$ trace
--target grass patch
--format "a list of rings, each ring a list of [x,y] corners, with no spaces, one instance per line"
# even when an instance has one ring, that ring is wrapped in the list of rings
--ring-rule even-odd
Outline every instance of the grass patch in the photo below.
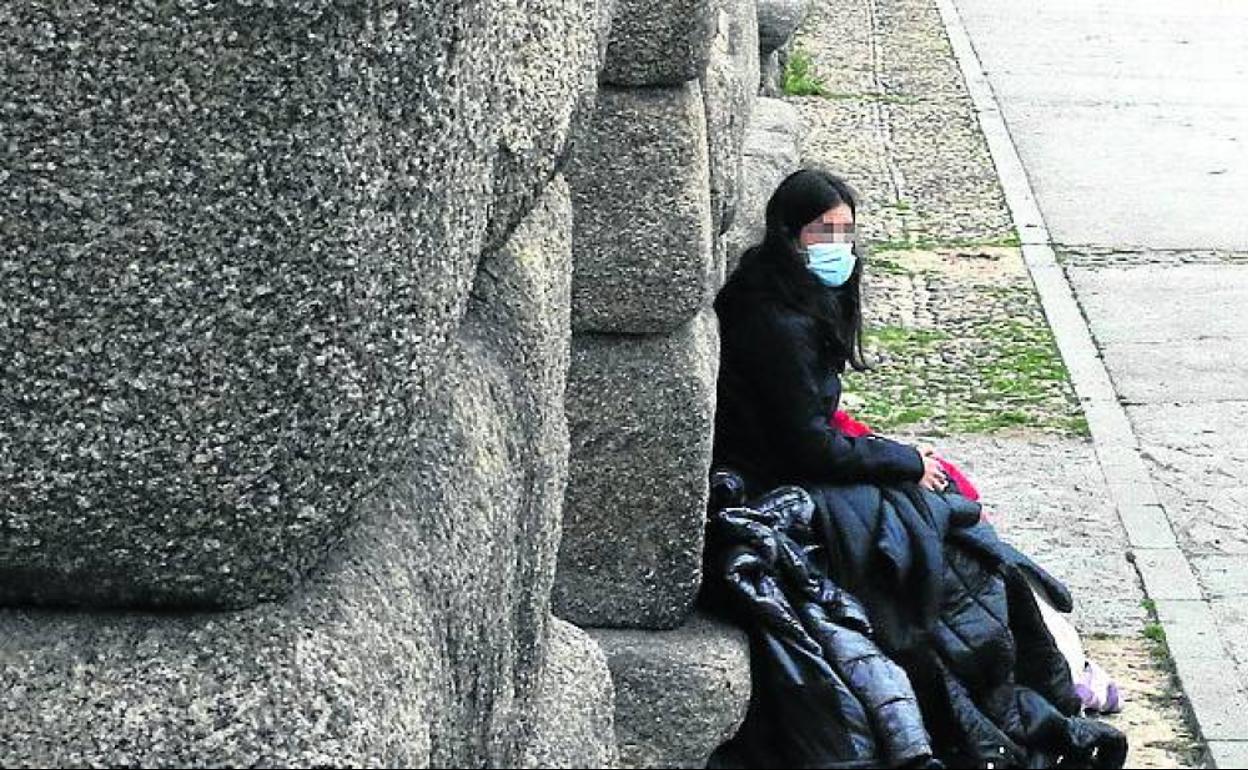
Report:
[[[929,250],[958,248],[1018,247],[1022,242],[1016,233],[1011,234],[997,239],[936,239],[930,238],[900,239],[875,241],[870,244],[871,250],[875,252],[880,252],[914,250]],[[889,207],[897,207],[892,204],[884,204]]]
[[[1165,631],[1158,619],[1156,613],[1156,603],[1150,599],[1144,599],[1140,603],[1149,616],[1141,631],[1141,636],[1148,641],[1150,655],[1159,665],[1167,669],[1171,675],[1171,684],[1177,688],[1177,682],[1173,680],[1175,673]]]
[[[873,254],[868,257],[869,272],[878,274],[901,275],[913,275],[914,271],[895,260],[885,256],[878,256]]]
[[[865,336],[865,341],[869,344],[874,343],[895,352],[906,350],[918,351],[930,348],[935,342],[951,339],[949,334],[939,330],[917,329],[899,326],[883,326],[868,331]]]
[[[960,324],[956,331],[887,326],[867,330],[863,343],[873,370],[847,375],[844,390],[856,403],[854,410],[860,418],[880,430],[918,429],[933,435],[994,433],[1029,428],[1064,435],[1088,435],[1086,420],[1074,399],[1067,373],[1048,328],[1039,316],[1001,322],[990,317]],[[1002,298],[1007,303],[1026,308],[1025,289],[1015,288]]]
[[[794,96],[827,96],[831,93],[827,88],[822,79],[815,72],[811,55],[803,49],[795,48],[787,58],[782,81],[784,94]]]
[[[1171,675],[1171,687],[1177,690],[1178,686],[1175,676],[1172,659],[1169,650],[1165,632],[1161,624],[1155,621],[1148,621],[1143,628],[1140,634],[1148,641],[1150,655],[1158,665],[1168,670]]]
[[[1048,327],[1013,321],[997,327],[1002,342],[997,349],[997,355],[983,364],[982,371],[990,392],[1000,396],[1012,396],[1026,399],[1039,397],[1067,380],[1067,373]]]

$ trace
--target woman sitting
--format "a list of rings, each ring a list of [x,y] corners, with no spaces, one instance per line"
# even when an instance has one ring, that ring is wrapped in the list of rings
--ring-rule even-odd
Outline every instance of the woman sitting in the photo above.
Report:
[[[843,181],[821,170],[802,170],[785,179],[767,204],[765,240],[746,252],[714,303],[722,334],[706,582],[708,600],[751,632],[753,689],[750,711],[737,736],[712,757],[716,766],[856,767],[861,766],[1120,767],[1125,759],[1126,739],[1106,725],[1081,718],[1070,670],[1046,627],[1038,600],[1069,612],[1072,600],[1064,587],[1023,555],[1000,540],[929,450],[837,426],[842,372],[865,369],[862,350],[864,256],[854,237],[857,211],[855,196]]]

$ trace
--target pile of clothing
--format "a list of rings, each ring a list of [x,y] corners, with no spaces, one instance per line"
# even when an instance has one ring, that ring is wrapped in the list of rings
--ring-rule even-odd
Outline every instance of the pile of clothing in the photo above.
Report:
[[[703,602],[707,607],[750,632],[752,693],[748,714],[736,735],[713,754],[710,767],[1071,767],[1122,768],[1127,752],[1126,736],[1107,724],[1080,716],[1083,705],[1068,661],[1046,622],[1045,608],[1069,612],[1073,601],[1066,587],[998,536],[978,505],[954,487],[940,494],[911,485],[786,486],[746,501],[744,480],[726,468],[712,474]]]

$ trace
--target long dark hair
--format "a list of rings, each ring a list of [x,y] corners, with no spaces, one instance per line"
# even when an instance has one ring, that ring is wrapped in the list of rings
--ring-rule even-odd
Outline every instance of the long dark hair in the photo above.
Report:
[[[842,287],[827,288],[808,269],[800,241],[800,230],[827,210],[843,204],[848,205],[857,220],[858,197],[852,188],[842,179],[822,169],[808,168],[793,173],[783,180],[769,200],[766,211],[766,233],[762,242],[744,253],[736,271],[748,273],[752,282],[757,282],[784,304],[814,319],[822,342],[833,357],[846,362],[857,371],[869,369],[862,350],[863,317],[861,295],[862,277],[866,254],[856,239],[854,249],[857,258],[851,276]]]

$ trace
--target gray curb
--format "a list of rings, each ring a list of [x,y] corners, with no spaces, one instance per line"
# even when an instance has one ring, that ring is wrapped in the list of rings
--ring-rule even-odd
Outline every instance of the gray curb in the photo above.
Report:
[[[1207,762],[1214,767],[1248,767],[1248,699],[1237,677],[1229,674],[1231,659],[1220,639],[1213,613],[1175,536],[1174,529],[1153,488],[1134,433],[1065,274],[1055,257],[1052,241],[995,96],[953,0],[935,0],[975,109],[1022,244],[1023,256],[1086,417],[1100,464],[1131,548],[1128,557],[1134,562],[1147,595],[1155,602],[1158,618],[1166,635],[1169,650],[1198,731],[1207,745]]]

